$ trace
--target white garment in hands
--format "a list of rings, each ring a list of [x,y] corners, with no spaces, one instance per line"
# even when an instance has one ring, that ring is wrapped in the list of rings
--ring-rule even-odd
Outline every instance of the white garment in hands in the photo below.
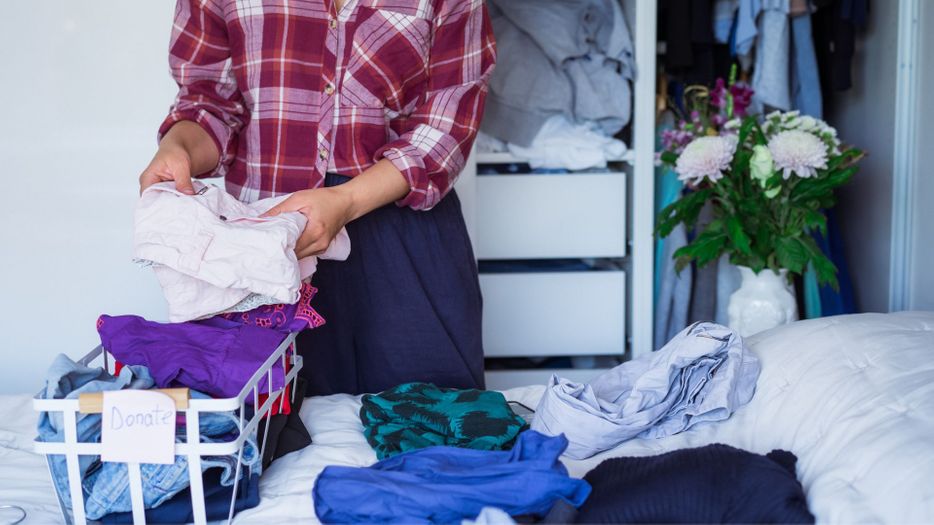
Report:
[[[316,269],[317,257],[308,257],[298,261],[294,253],[295,245],[306,224],[306,217],[297,211],[264,218],[259,216],[289,196],[265,199],[249,204],[241,203],[220,188],[195,182],[196,195],[186,195],[176,190],[172,182],[154,184],[143,192],[135,210],[134,258],[152,265],[168,303],[170,322],[181,322],[207,317],[230,310],[246,299],[252,304],[295,303],[299,298],[301,281],[311,276]],[[350,241],[343,228],[321,258],[345,260],[350,253]]]

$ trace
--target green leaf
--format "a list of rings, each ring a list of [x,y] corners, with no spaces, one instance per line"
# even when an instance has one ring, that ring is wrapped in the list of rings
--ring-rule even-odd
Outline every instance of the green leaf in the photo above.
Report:
[[[804,225],[811,230],[816,229],[820,231],[822,235],[826,236],[826,218],[824,214],[818,210],[810,209],[804,213]]]
[[[797,237],[783,237],[777,239],[775,252],[778,265],[794,273],[801,273],[807,264],[810,257],[806,248]]]
[[[747,174],[750,160],[752,157],[752,152],[744,147],[735,152],[731,168],[732,172],[738,174]]]
[[[705,225],[703,229],[703,233],[710,235],[717,233],[724,233],[724,224],[722,220],[718,219],[714,219]]]
[[[858,170],[858,166],[851,166],[842,170],[834,172],[826,179],[830,189],[834,189],[848,182]]]
[[[862,151],[852,148],[841,152],[839,155],[829,158],[827,171],[832,172],[836,170],[845,163],[851,160],[859,158],[862,154]]]
[[[757,144],[763,145],[767,144],[768,141],[758,121],[755,121],[755,127],[754,125],[755,135],[755,139]]]
[[[695,224],[701,209],[710,196],[711,192],[710,188],[704,188],[685,195],[678,200],[663,209],[659,214],[658,223],[655,234],[664,238],[668,236],[677,225],[682,223],[691,228]]]
[[[839,285],[837,277],[837,268],[827,257],[822,254],[816,257],[812,257],[812,262],[820,284],[829,284],[834,291],[839,291]]]
[[[673,152],[669,151],[663,151],[660,156],[660,160],[664,163],[670,165],[675,165],[679,156]]]
[[[738,133],[738,144],[740,145],[744,144],[749,134],[756,125],[756,118],[752,116],[748,116],[743,120]]]
[[[844,169],[831,172],[825,176],[805,179],[801,179],[791,192],[791,199],[795,202],[802,202],[813,199],[822,199],[831,194],[834,189],[848,182],[857,171],[859,167],[854,165]]]
[[[692,260],[696,261],[699,267],[702,267],[714,260],[718,259],[723,252],[727,241],[727,236],[721,232],[713,232],[705,230],[691,243],[676,250],[673,256],[677,261],[676,268],[685,266]]]
[[[752,250],[750,244],[750,239],[744,230],[741,221],[735,216],[729,216],[726,220],[727,233],[734,246],[742,253],[748,255],[752,255]]]
[[[806,236],[802,242],[810,258],[810,261],[813,266],[818,279],[819,284],[829,284],[835,291],[839,291],[839,286],[837,278],[837,268],[824,254],[812,237]]]

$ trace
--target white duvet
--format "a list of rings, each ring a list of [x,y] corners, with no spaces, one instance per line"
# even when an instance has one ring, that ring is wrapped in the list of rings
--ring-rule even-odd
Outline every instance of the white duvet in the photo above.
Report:
[[[718,442],[761,453],[782,447],[798,455],[798,475],[807,493],[809,506],[821,523],[883,522],[888,523],[934,522],[934,313],[901,313],[897,314],[866,314],[800,322],[749,338],[748,343],[763,361],[755,398],[724,423],[698,425],[685,433],[657,440],[635,440],[584,461],[565,460],[572,475],[580,477],[607,457],[650,454]],[[301,412],[315,444],[276,461],[261,480],[261,505],[237,516],[236,524],[316,523],[311,496],[313,481],[324,467],[331,464],[366,466],[377,460],[362,434],[358,417],[359,397],[340,395],[308,399]],[[36,418],[27,396],[0,396],[0,504],[18,504],[29,512],[26,523],[51,523],[61,519],[43,458],[30,452]],[[544,386],[533,386],[506,391],[507,398],[535,407]]]

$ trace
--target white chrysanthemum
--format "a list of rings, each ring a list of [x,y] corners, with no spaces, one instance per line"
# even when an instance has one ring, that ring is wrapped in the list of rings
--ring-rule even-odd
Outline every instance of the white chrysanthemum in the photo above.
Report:
[[[827,168],[827,145],[819,138],[813,134],[797,130],[781,131],[769,140],[768,147],[772,155],[775,167],[782,170],[784,179],[788,179],[794,173],[803,178],[816,176],[816,170]]]
[[[706,177],[715,182],[723,177],[723,171],[728,170],[738,143],[736,136],[711,136],[699,137],[687,145],[677,160],[675,170],[679,174],[678,179],[691,184],[699,183]]]
[[[798,111],[781,112],[775,111],[765,116],[761,128],[767,137],[771,137],[783,131],[796,130],[809,132],[822,140],[827,146],[831,156],[840,154],[840,141],[837,136],[837,130],[828,125],[825,121],[808,116],[801,116]]]

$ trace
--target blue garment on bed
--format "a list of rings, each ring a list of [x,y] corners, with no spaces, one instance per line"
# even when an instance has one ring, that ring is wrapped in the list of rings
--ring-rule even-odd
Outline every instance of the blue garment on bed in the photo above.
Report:
[[[592,490],[585,481],[569,477],[566,468],[558,459],[568,444],[564,436],[548,437],[533,431],[522,432],[511,451],[485,451],[442,446],[431,447],[396,455],[367,468],[328,466],[319,476],[313,489],[314,506],[318,518],[324,523],[381,522],[426,523],[459,523],[463,519],[473,519],[485,507],[496,507],[512,515],[544,516],[559,499],[579,508]]]
[[[616,446],[631,438],[660,438],[681,432],[698,423],[726,420],[737,409],[752,400],[760,370],[759,359],[748,350],[738,334],[725,326],[704,322],[690,325],[659,350],[622,364],[598,376],[589,383],[578,383],[553,375],[539,404],[530,428],[549,435],[563,434],[569,439],[568,458],[583,459]]]

